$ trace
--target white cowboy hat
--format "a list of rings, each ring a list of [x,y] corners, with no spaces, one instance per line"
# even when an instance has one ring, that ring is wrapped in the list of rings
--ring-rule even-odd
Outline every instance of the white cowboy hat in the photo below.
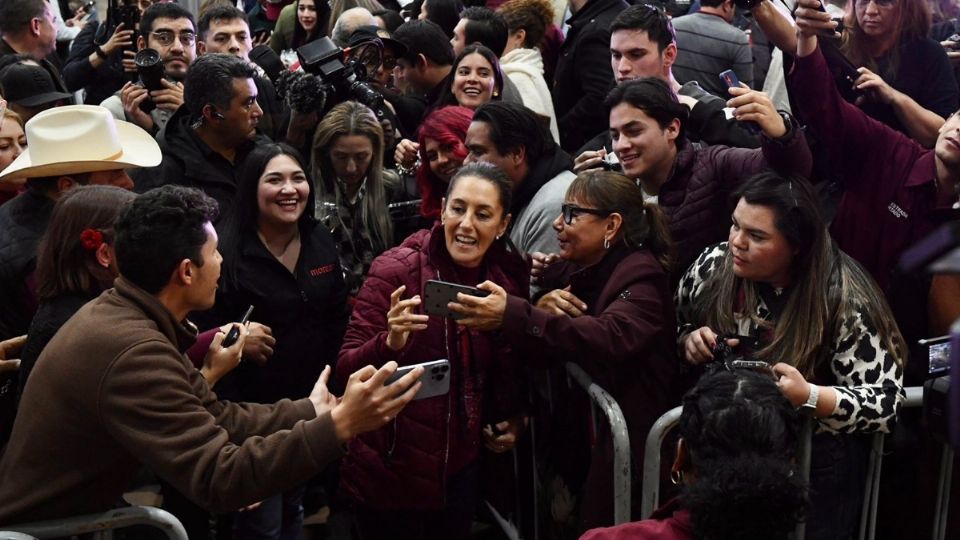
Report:
[[[16,181],[23,182],[28,178],[55,176],[141,167],[151,167],[161,164],[161,152],[157,143],[147,132],[132,123],[115,120],[108,110],[100,106],[84,105],[73,105],[53,108],[37,114],[26,123],[25,130],[28,147],[19,157],[0,173],[0,182]]]

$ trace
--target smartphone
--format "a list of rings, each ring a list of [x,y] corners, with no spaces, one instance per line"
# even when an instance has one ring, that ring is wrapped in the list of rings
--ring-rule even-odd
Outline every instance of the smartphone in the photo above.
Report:
[[[420,389],[415,396],[413,400],[419,400],[448,394],[450,385],[450,367],[448,359],[442,359],[418,364],[402,366],[398,367],[397,371],[386,380],[385,385],[389,385],[395,382],[418,366],[424,367],[424,372],[418,380],[422,383]]]
[[[729,69],[719,74],[719,78],[726,84],[727,88],[740,88],[740,82],[734,71]],[[750,121],[741,122],[745,129],[758,136],[761,132],[760,126],[754,122]]]
[[[948,374],[950,371],[950,356],[951,350],[950,335],[934,338],[918,340],[918,345],[928,348],[928,357],[929,361],[928,370],[928,376],[932,378]]]
[[[426,282],[423,297],[424,312],[428,314],[460,319],[464,316],[453,312],[448,309],[447,304],[451,302],[457,302],[457,293],[463,293],[471,296],[482,297],[488,296],[489,292],[474,287],[452,283],[436,280],[430,280]]]
[[[238,325],[234,325],[228,332],[221,345],[223,348],[227,348],[233,345],[239,338],[242,328],[249,320],[249,318],[255,306],[251,305],[248,309]]]

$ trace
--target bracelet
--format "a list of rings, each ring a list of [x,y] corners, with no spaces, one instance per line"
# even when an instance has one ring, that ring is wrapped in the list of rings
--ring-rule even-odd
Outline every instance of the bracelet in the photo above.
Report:
[[[95,45],[95,47],[94,51],[96,55],[102,59],[107,59],[107,55],[99,45]]]
[[[397,171],[400,175],[405,176],[415,176],[416,170],[420,167],[420,162],[419,157],[414,165],[409,168],[405,167],[401,164],[397,163]]]

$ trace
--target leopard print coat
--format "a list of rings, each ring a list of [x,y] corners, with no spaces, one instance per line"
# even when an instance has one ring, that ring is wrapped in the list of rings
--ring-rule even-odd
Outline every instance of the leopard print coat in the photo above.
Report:
[[[840,315],[835,333],[830,371],[834,381],[822,381],[832,385],[837,394],[837,405],[829,416],[819,419],[818,431],[849,433],[889,432],[892,428],[900,405],[905,396],[902,385],[903,369],[894,361],[894,355],[884,348],[883,343],[874,323],[865,311],[857,309]],[[692,320],[692,307],[698,295],[702,293],[707,279],[723,262],[728,250],[727,242],[708,247],[683,276],[675,296],[679,328],[698,328],[704,326],[704,321]],[[742,335],[760,335],[758,325],[749,318],[739,318],[737,332]],[[770,321],[773,317],[761,298],[755,314],[762,320]],[[681,339],[687,332],[682,332],[677,339]]]

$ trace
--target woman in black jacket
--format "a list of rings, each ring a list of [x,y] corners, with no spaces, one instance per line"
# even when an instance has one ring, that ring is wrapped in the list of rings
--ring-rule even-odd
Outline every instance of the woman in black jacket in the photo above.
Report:
[[[224,259],[221,285],[214,311],[219,323],[238,320],[249,306],[254,306],[253,316],[272,329],[276,342],[272,358],[267,363],[244,362],[219,384],[218,394],[227,398],[270,404],[284,398],[296,399],[306,397],[325,366],[335,363],[348,318],[347,291],[340,268],[336,246],[329,232],[313,218],[315,189],[297,152],[286,144],[261,145],[248,156],[242,169],[234,211],[222,226],[221,246]],[[236,514],[235,531],[269,530],[272,537],[279,538],[286,531],[298,531],[302,522],[302,487],[264,501],[258,509]]]

